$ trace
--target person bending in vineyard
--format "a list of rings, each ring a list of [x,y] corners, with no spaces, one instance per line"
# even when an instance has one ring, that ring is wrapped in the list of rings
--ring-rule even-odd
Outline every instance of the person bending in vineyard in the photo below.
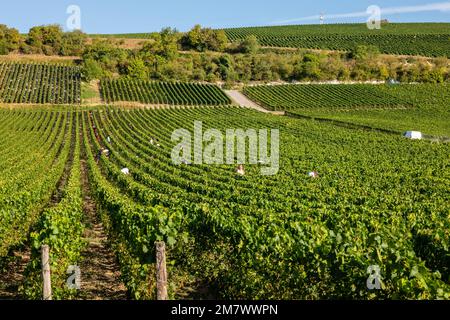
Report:
[[[96,156],[95,160],[97,164],[98,164],[100,160],[104,150],[104,148],[100,148]]]
[[[182,164],[190,166],[191,164],[192,163],[185,159],[182,159],[181,163],[182,161]]]
[[[244,165],[242,165],[242,164],[238,166],[236,170],[236,173],[241,176],[245,176],[245,172]]]
[[[155,146],[160,147],[160,145],[157,139],[156,139],[152,137],[150,139],[150,143],[153,145],[157,145]]]
[[[100,136],[97,128],[95,127],[94,129],[94,133],[97,140],[98,142],[102,141],[100,139]]]

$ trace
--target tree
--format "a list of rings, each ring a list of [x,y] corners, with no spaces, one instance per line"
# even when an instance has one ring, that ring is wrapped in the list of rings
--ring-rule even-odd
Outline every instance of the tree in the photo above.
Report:
[[[217,30],[219,31],[215,31],[211,40],[211,42],[210,47],[211,45],[211,50],[216,51],[223,52],[226,48],[229,41],[227,36],[224,30]]]
[[[34,52],[39,53],[44,53],[48,55],[56,54],[60,54],[61,51],[63,34],[61,27],[58,25],[50,25],[48,26],[44,26],[34,27],[30,29],[26,42],[30,47],[32,47]]]
[[[162,48],[162,51],[158,54],[170,60],[173,60],[178,54],[178,46],[179,34],[177,30],[175,29],[169,28],[165,28],[161,31],[160,36]]]
[[[218,67],[218,69],[221,79],[225,81],[234,80],[235,76],[232,59],[230,55],[226,54],[221,56],[217,59],[214,61]]]
[[[87,39],[87,35],[77,29],[76,31],[64,33],[62,37],[61,49],[59,54],[65,56],[81,56],[85,49]]]
[[[186,49],[192,49],[203,52],[205,48],[203,44],[202,37],[202,30],[201,25],[195,25],[189,32],[182,37],[181,42],[182,46]]]
[[[187,50],[195,50],[201,52],[208,50],[222,52],[224,51],[227,45],[228,41],[226,34],[223,30],[215,30],[208,28],[203,28],[199,25],[197,25],[187,33],[180,39],[180,43],[183,48]]]
[[[311,53],[308,53],[303,56],[303,58],[294,68],[294,78],[298,80],[307,79],[315,80],[319,80],[321,76],[320,62],[320,58],[316,55]]]
[[[128,67],[128,75],[133,78],[141,80],[147,80],[148,78],[148,70],[142,60],[138,58],[134,58],[130,63]]]
[[[358,60],[363,60],[374,59],[378,57],[380,53],[380,51],[378,47],[377,46],[369,45],[368,46],[364,45],[360,45],[350,51],[350,58],[352,58]]]
[[[7,43],[5,39],[0,39],[0,55],[7,55],[9,52]]]
[[[165,28],[159,33],[152,33],[148,41],[146,41],[142,48],[138,53],[138,56],[142,59],[146,66],[151,68],[152,72],[152,77],[160,78],[160,71],[161,67],[177,58],[178,54],[178,47],[179,33],[174,29],[169,28]]]
[[[19,33],[17,29],[9,28],[5,25],[0,24],[0,54],[7,54],[18,49],[21,41],[21,38]]]
[[[259,51],[260,47],[259,41],[256,36],[252,35],[246,37],[240,44],[238,48],[239,52],[247,54],[255,54]]]

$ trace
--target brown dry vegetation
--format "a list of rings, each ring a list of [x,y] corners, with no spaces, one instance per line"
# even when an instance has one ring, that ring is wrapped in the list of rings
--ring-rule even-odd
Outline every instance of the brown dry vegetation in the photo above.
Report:
[[[41,54],[27,54],[11,53],[7,55],[0,56],[0,62],[22,62],[27,63],[31,62],[36,63],[54,63],[75,64],[82,59],[81,57],[73,56],[49,56]]]

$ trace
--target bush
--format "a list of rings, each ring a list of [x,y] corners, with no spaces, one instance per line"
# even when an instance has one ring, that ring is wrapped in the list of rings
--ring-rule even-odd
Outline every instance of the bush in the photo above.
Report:
[[[256,54],[260,50],[260,46],[259,41],[256,36],[252,35],[250,36],[249,36],[240,43],[238,47],[238,51],[242,53],[249,54]]]
[[[380,51],[378,47],[377,46],[369,45],[370,46],[362,45],[357,46],[357,47],[350,51],[349,56],[351,58],[357,60],[361,60],[374,59],[378,57],[380,53]]]
[[[4,40],[0,40],[0,55],[7,55],[9,52],[6,42]]]
[[[94,79],[99,79],[103,77],[104,73],[102,68],[100,64],[96,61],[92,59],[86,59],[84,62],[82,73],[83,80],[90,81]]]

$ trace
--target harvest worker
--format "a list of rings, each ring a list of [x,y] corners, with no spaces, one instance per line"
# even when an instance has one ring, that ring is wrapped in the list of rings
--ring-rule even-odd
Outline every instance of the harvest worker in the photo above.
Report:
[[[100,162],[101,157],[104,152],[104,148],[100,148],[97,154],[95,159],[97,164],[98,164],[99,160]]]
[[[109,158],[110,154],[110,151],[107,149],[103,149],[102,154]]]
[[[242,165],[242,164],[238,166],[236,172],[238,174],[242,176],[245,176],[245,172],[244,165]]]
[[[150,143],[153,145],[157,144],[155,145],[158,147],[160,147],[160,143],[159,145],[158,140],[152,137],[150,139]]]
[[[94,129],[94,133],[96,138],[99,143],[100,141],[100,137],[98,131],[98,130],[95,126]]]
[[[181,163],[182,161],[182,164],[186,165],[190,165],[192,164],[188,161],[184,159],[182,159]]]
[[[314,178],[318,178],[319,176],[319,174],[317,172],[313,171],[314,172],[309,172],[309,177]]]

